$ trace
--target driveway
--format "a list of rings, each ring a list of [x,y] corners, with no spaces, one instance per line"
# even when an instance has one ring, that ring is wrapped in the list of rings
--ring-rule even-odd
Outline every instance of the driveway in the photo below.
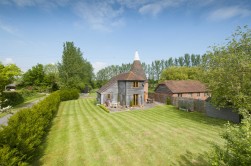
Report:
[[[15,113],[19,111],[19,110],[24,108],[28,108],[32,107],[32,106],[45,98],[46,97],[42,97],[36,100],[26,104],[21,107],[16,111],[15,112]],[[8,119],[14,114],[7,114],[7,115],[1,118],[0,119],[0,125],[7,125],[8,121]]]
[[[1,118],[0,119],[0,125],[7,125],[9,117],[10,117],[14,114],[7,114],[7,115]]]

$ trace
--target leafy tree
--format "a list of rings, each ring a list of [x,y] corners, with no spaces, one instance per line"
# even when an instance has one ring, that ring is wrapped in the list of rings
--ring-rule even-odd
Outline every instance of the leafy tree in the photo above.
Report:
[[[247,29],[244,33],[241,28],[238,28],[236,32],[232,35],[232,39],[230,39],[226,46],[218,47],[213,47],[213,50],[203,57],[203,68],[207,71],[204,79],[212,93],[212,102],[216,105],[221,107],[245,108],[251,110],[251,55],[251,31]]]
[[[14,64],[9,64],[4,66],[4,65],[0,63],[0,91],[1,93],[4,89],[6,85],[11,83],[15,80],[16,76],[20,76],[21,74],[21,69]]]
[[[59,89],[58,85],[59,79],[59,74],[57,65],[53,64],[48,64],[44,66],[45,80],[47,84],[51,86],[51,90],[54,91]]]
[[[79,48],[75,47],[73,42],[65,42],[63,46],[63,50],[62,61],[61,63],[58,63],[59,76],[60,80],[60,85],[63,87],[74,87],[79,89],[83,89],[87,83],[88,86],[92,83],[93,73],[93,68],[91,64],[86,60],[83,57],[82,53]]]
[[[196,80],[200,79],[200,75],[204,72],[198,67],[187,67],[183,66],[183,67],[174,66],[166,69],[162,71],[160,78],[160,82],[164,81],[165,80]]]
[[[215,145],[213,150],[210,154],[211,163],[214,165],[251,165],[251,118],[250,114],[251,108],[251,55],[251,30],[246,27],[242,28],[238,27],[236,31],[228,41],[230,41],[224,46],[214,46],[212,51],[203,57],[203,66],[206,71],[204,80],[206,81],[212,94],[212,101],[216,106],[223,107],[231,107],[240,113],[243,117],[241,124],[237,125],[227,124],[226,129],[222,134],[222,138],[225,139],[225,143],[223,147]]]
[[[178,60],[179,67],[180,66],[184,66],[185,65],[184,60],[184,58],[183,57],[179,57]]]
[[[189,54],[185,54],[184,56],[184,60],[185,66],[190,66],[190,64],[191,58]]]
[[[174,58],[174,66],[179,66],[179,60],[176,58]]]
[[[45,79],[44,81],[45,77],[44,68],[42,64],[36,64],[38,65],[34,66],[26,72],[24,73],[22,77],[23,85],[26,86],[33,86],[33,85],[37,86],[41,86],[45,84]]]
[[[170,58],[169,58],[167,62],[169,67],[174,66],[174,62],[172,57]]]

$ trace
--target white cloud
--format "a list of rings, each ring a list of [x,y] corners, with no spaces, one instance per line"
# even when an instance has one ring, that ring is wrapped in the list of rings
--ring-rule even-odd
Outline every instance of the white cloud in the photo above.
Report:
[[[163,10],[163,6],[160,5],[162,4],[156,3],[151,3],[153,4],[149,4],[145,5],[139,9],[139,12],[142,14],[150,14],[155,16],[156,15],[162,11]]]
[[[117,0],[117,1],[120,5],[125,6],[128,8],[137,8],[148,3],[153,2],[155,1],[153,0]]]
[[[123,26],[125,22],[124,21],[122,17],[121,17],[123,12],[124,12],[122,7],[116,7],[118,8],[113,7],[112,3],[104,1],[104,2],[99,1],[101,2],[92,3],[84,2],[80,2],[75,5],[74,9],[77,15],[84,19],[91,27],[92,29],[104,31],[110,31],[112,27]]]
[[[4,66],[5,65],[10,64],[14,64],[14,62],[12,58],[5,58],[3,61]]]
[[[1,0],[0,3],[0,4],[9,5],[14,5],[20,7],[37,7],[45,9],[48,9],[46,10],[60,6],[70,5],[69,4],[70,0]]]
[[[218,9],[214,11],[209,15],[209,19],[215,21],[225,20],[228,19],[239,16],[242,17],[250,16],[251,14],[251,10],[250,10],[243,8],[242,8],[238,6],[234,6],[230,7],[225,7]]]
[[[13,35],[16,35],[17,29],[11,26],[6,24],[7,23],[3,23],[0,19],[0,29],[1,29],[6,32]]]
[[[181,5],[183,0],[163,0],[161,1],[155,1],[151,3],[146,4],[139,8],[139,13],[144,14],[149,14],[155,16],[160,13],[164,10],[170,7],[174,7],[179,5],[180,3]]]
[[[92,64],[94,69],[94,73],[96,73],[100,70],[108,66],[108,64],[104,62],[95,62]]]

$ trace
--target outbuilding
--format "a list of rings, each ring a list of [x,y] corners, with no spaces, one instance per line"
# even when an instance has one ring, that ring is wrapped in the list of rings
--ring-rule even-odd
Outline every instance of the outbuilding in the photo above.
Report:
[[[155,90],[155,94],[165,95],[171,97],[176,97],[191,98],[196,99],[205,100],[210,96],[209,91],[204,84],[197,80],[166,80],[159,84],[158,85]]]

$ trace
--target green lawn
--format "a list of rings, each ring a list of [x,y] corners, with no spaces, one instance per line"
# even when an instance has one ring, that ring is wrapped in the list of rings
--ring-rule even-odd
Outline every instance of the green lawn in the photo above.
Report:
[[[58,113],[54,120],[50,131],[40,151],[39,159],[33,162],[34,165],[110,165],[180,165],[205,165],[204,154],[209,150],[210,146],[209,142],[212,141],[221,144],[223,140],[220,137],[218,133],[223,127],[224,121],[208,118],[199,113],[190,113],[177,110],[173,107],[165,105],[142,111],[133,111],[114,113],[109,114],[98,107],[94,105],[94,99],[89,98],[63,102],[61,104]]]

